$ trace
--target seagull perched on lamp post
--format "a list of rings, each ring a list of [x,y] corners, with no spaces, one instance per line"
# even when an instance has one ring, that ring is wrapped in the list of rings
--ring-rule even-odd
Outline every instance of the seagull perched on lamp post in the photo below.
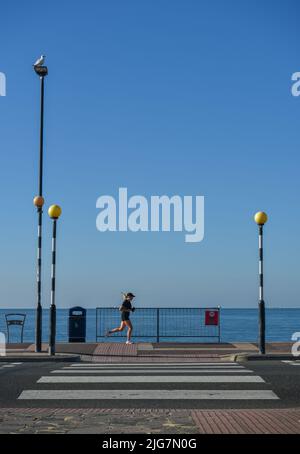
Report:
[[[44,64],[45,56],[46,55],[41,55],[40,59],[39,57],[38,59],[34,64],[33,66],[36,67],[42,66]]]
[[[42,352],[42,312],[41,295],[42,283],[41,279],[42,271],[42,217],[43,211],[42,209],[44,201],[43,194],[43,142],[44,120],[44,80],[48,73],[48,68],[44,65],[45,55],[41,55],[41,57],[34,63],[33,68],[35,72],[40,78],[40,136],[39,157],[39,161],[38,168],[39,166],[38,187],[38,194],[34,199],[34,204],[37,208],[38,220],[38,239],[37,244],[38,248],[37,259],[37,296],[36,319],[35,342],[35,352]]]

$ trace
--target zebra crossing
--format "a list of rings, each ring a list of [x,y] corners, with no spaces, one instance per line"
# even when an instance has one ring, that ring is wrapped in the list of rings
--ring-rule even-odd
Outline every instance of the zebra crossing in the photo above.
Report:
[[[283,360],[282,363],[284,363],[294,366],[300,366],[300,361],[298,360]]]
[[[5,363],[7,362],[2,363],[1,361],[0,366],[0,370],[3,369],[13,368],[17,366],[22,364],[22,362],[13,362]]]
[[[108,401],[125,400],[168,400],[172,401],[185,400],[192,400],[196,401],[209,400],[274,400],[279,399],[262,377],[254,374],[254,372],[236,363],[218,363],[209,362],[205,363],[127,363],[76,363],[50,371],[48,375],[41,376],[36,383],[35,389],[24,389],[17,399],[24,400],[102,400]]]

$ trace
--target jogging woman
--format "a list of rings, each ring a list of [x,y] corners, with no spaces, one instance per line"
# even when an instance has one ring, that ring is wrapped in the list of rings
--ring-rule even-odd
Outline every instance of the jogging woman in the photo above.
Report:
[[[131,340],[132,328],[133,330],[132,324],[130,320],[130,312],[134,312],[135,308],[133,307],[132,306],[131,302],[135,296],[130,292],[128,293],[122,293],[123,295],[123,302],[121,306],[120,305],[119,310],[121,313],[121,322],[120,327],[107,331],[106,336],[108,336],[116,332],[120,332],[124,330],[126,326],[128,328],[127,333],[127,339],[126,344],[132,344]]]

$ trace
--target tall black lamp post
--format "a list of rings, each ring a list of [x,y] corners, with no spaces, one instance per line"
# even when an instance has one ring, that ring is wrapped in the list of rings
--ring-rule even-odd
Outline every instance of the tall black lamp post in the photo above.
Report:
[[[43,193],[43,140],[44,118],[44,79],[48,72],[48,68],[44,64],[44,56],[41,57],[33,66],[34,70],[40,79],[40,135],[39,158],[39,169],[38,190],[38,194],[34,199],[34,205],[36,206],[38,215],[38,240],[37,263],[37,298],[36,321],[36,327],[35,352],[41,352],[42,346],[42,316],[41,293],[41,278],[42,256],[42,211],[44,202]]]

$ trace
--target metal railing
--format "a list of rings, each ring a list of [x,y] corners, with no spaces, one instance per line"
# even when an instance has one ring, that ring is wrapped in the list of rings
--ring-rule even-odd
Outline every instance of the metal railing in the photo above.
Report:
[[[150,338],[155,339],[157,343],[161,339],[186,338],[191,338],[208,340],[215,339],[220,342],[221,335],[220,314],[220,307],[210,307],[206,308],[138,308],[131,315],[131,319],[133,326],[133,333],[131,337],[148,339]],[[96,340],[104,338],[107,331],[120,325],[120,313],[117,308],[111,307],[98,307],[96,310]],[[216,314],[215,323],[208,323],[207,319],[209,314]],[[126,330],[112,334],[117,338],[126,336]]]

